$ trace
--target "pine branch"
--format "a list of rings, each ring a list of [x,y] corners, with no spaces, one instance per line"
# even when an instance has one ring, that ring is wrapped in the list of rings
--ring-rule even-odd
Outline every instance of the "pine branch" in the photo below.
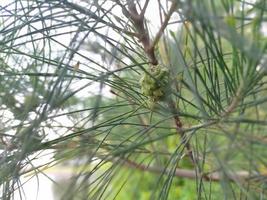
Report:
[[[252,180],[256,180],[260,178],[267,178],[267,176],[265,175],[258,174],[257,172],[239,171],[233,172],[218,172],[204,173],[200,175],[197,174],[195,170],[191,170],[179,168],[175,170],[174,176],[184,178],[196,180],[201,178],[206,181],[211,181],[216,182],[220,181],[224,179],[228,179],[229,181],[238,182],[240,183]],[[168,174],[169,170],[165,168],[161,167],[153,166],[148,166],[144,164],[140,164],[130,160],[124,160],[123,164],[128,167],[142,171],[153,172],[151,173],[162,174]]]

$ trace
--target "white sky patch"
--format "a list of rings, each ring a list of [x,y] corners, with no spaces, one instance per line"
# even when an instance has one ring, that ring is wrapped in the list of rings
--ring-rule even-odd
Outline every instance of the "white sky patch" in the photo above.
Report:
[[[267,36],[267,22],[263,22],[261,25],[261,32],[266,38]]]
[[[21,197],[18,189],[15,193],[14,199],[17,200],[52,200],[54,199],[53,190],[53,184],[49,178],[42,174],[37,174],[39,175],[32,177],[34,178],[29,179],[29,177],[23,177],[21,178],[21,182],[24,183],[23,188],[21,191]],[[52,178],[53,178],[52,175],[48,175]]]

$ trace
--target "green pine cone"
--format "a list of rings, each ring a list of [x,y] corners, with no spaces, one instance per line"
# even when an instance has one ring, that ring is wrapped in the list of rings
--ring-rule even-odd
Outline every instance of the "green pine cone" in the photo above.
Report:
[[[143,76],[140,80],[141,90],[142,94],[143,94],[148,97],[153,101],[155,102],[164,100],[168,93],[167,91],[169,87],[169,74],[170,76],[169,70],[164,67],[160,66],[155,66],[146,73]]]

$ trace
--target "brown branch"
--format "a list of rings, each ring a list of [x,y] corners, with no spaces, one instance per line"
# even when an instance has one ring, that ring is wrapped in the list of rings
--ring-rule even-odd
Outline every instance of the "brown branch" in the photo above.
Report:
[[[192,179],[201,178],[206,181],[214,181],[216,182],[225,179],[225,178],[231,181],[236,182],[248,181],[252,179],[256,179],[258,177],[267,177],[264,175],[260,175],[256,173],[252,173],[247,171],[241,171],[224,173],[220,172],[214,172],[202,174],[198,175],[195,170],[192,170],[177,168],[174,173],[174,176],[184,178]],[[130,160],[124,160],[123,164],[128,167],[143,171],[145,171],[160,174],[167,174],[171,171],[170,170],[162,167],[151,166],[143,165],[145,164],[140,164]]]
[[[152,65],[156,65],[159,63],[158,62],[155,55],[155,47],[162,35],[164,31],[167,26],[170,19],[177,6],[177,1],[173,0],[169,11],[167,14],[163,23],[156,35],[154,40],[152,41],[151,42],[149,34],[145,26],[145,19],[144,15],[148,5],[149,1],[150,0],[146,0],[146,1],[143,8],[139,14],[136,8],[136,3],[132,0],[127,0],[128,7],[128,11],[125,6],[121,4],[119,0],[116,0],[117,4],[121,6],[123,14],[132,21],[133,25],[135,28],[137,33],[136,34],[143,47],[146,54],[149,59],[149,61]]]
[[[121,6],[123,14],[125,15],[125,17],[129,18],[133,24],[134,28],[136,29],[136,33],[137,37],[141,43],[148,58],[150,63],[153,65],[157,65],[159,63],[158,62],[155,55],[154,48],[155,47],[151,47],[151,43],[149,34],[145,27],[145,22],[144,13],[148,4],[148,0],[146,1],[143,9],[142,9],[140,15],[137,10],[135,2],[133,0],[129,0],[127,1],[128,9],[117,0],[115,1]]]
[[[186,137],[186,133],[182,128],[183,126],[181,121],[178,115],[177,114],[177,109],[173,101],[171,100],[169,100],[168,105],[170,109],[173,114],[174,121],[176,126],[177,133],[180,135],[181,141],[181,142],[185,147],[187,151],[187,155],[188,155],[193,165],[195,165],[195,161],[192,149],[190,144]]]

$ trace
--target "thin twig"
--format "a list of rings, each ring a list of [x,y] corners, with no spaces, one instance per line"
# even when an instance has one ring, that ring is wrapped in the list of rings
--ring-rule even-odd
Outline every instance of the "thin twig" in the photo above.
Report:
[[[161,37],[164,31],[167,26],[170,19],[174,11],[176,10],[177,6],[177,1],[175,0],[173,0],[169,11],[167,14],[163,23],[156,35],[152,43],[152,44],[151,48],[155,48],[155,47],[159,41],[159,40]]]
[[[238,105],[240,101],[241,100],[242,100],[243,84],[241,83],[238,88],[235,95],[232,100],[228,107],[226,108],[225,112],[224,112],[220,115],[223,117],[229,116],[228,115],[233,112]]]
[[[146,0],[146,1],[142,10],[140,14],[140,17],[144,17],[144,15],[146,11],[149,1],[150,0]]]

